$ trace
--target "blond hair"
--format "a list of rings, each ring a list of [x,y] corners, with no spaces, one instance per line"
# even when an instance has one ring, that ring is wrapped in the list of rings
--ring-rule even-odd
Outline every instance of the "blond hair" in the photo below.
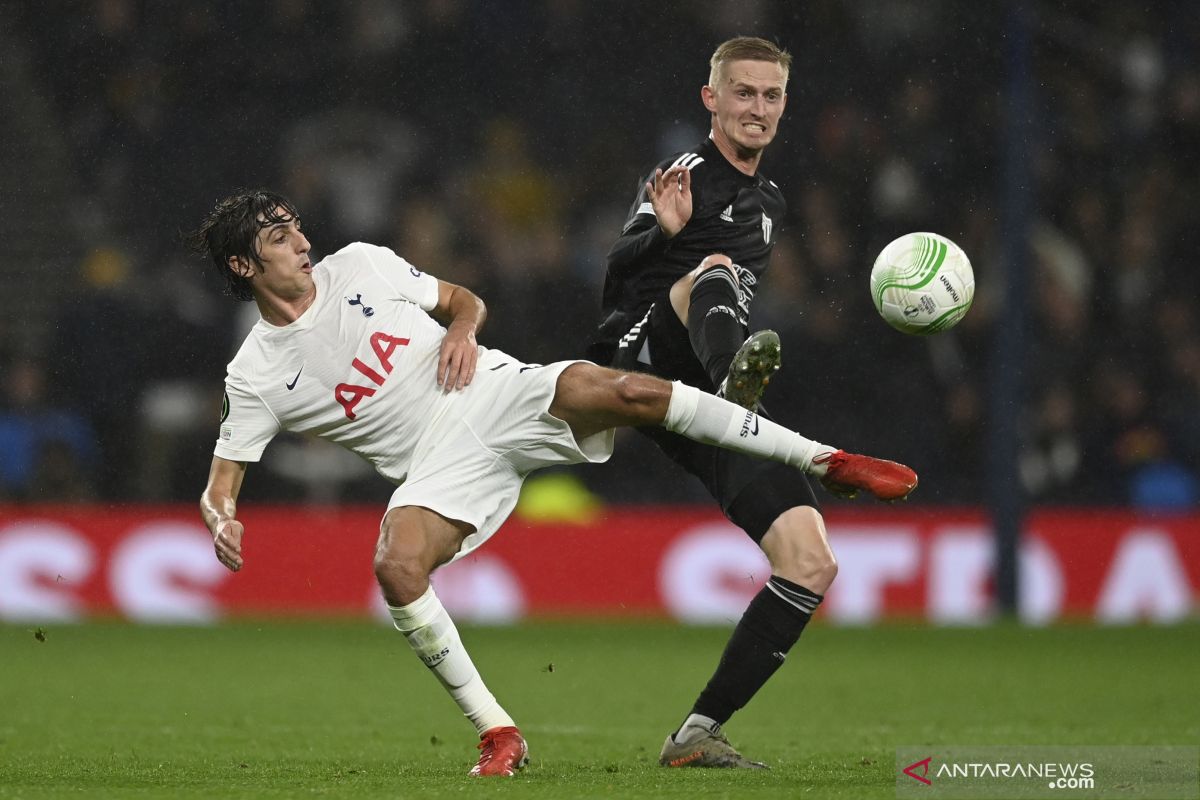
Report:
[[[709,86],[716,88],[722,66],[731,62],[741,60],[765,61],[777,64],[782,68],[785,84],[788,77],[792,60],[791,54],[769,41],[761,38],[743,36],[728,40],[719,45],[710,59],[710,69]]]

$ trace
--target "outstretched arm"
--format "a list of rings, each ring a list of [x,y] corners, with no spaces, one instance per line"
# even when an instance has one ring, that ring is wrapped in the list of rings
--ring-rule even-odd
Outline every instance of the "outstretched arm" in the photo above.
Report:
[[[241,545],[245,527],[236,518],[236,500],[245,474],[246,464],[214,456],[207,485],[201,497],[200,508],[202,517],[214,539],[214,548],[221,563],[233,572],[239,571],[243,564]]]
[[[474,377],[478,355],[476,333],[482,326],[487,316],[486,306],[479,297],[464,287],[438,280],[438,303],[431,313],[434,317],[447,326],[447,333],[441,345],[437,373],[437,384],[444,387],[447,392],[453,389],[461,389],[468,385]]]

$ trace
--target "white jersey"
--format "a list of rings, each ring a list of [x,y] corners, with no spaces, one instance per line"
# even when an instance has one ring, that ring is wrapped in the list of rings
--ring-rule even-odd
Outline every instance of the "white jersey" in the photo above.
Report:
[[[406,480],[415,445],[436,414],[444,393],[436,384],[436,368],[445,329],[426,313],[438,304],[438,281],[384,247],[355,242],[321,261],[312,270],[317,299],[298,319],[283,327],[259,320],[228,367],[225,400],[215,455],[229,460],[257,462],[269,442],[280,430],[312,434],[340,445],[370,461],[381,475],[397,483]]]

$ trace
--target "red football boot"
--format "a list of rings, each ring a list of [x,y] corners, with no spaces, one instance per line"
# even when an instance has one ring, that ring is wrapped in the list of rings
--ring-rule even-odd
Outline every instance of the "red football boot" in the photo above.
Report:
[[[826,474],[820,478],[821,483],[832,493],[849,498],[855,497],[860,489],[865,490],[878,499],[889,502],[906,498],[918,485],[917,475],[911,468],[895,462],[837,450],[814,459],[814,463],[827,465]]]
[[[511,726],[491,728],[483,734],[478,748],[482,751],[478,762],[468,773],[472,776],[511,776],[528,763],[528,747],[518,728]]]

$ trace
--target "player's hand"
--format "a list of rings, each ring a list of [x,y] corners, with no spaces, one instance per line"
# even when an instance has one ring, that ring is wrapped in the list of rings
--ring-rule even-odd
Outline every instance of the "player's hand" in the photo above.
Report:
[[[646,183],[647,196],[655,213],[659,225],[668,238],[672,238],[680,232],[690,219],[693,210],[692,202],[690,170],[681,166],[675,166],[665,171],[656,168],[653,180]]]
[[[241,545],[245,527],[238,520],[227,520],[219,525],[214,535],[214,548],[219,561],[232,572],[238,572],[244,563],[241,553]]]
[[[437,371],[437,384],[447,392],[462,389],[470,384],[475,374],[478,357],[478,352],[474,326],[466,323],[452,322],[449,326],[440,348],[439,361]]]

